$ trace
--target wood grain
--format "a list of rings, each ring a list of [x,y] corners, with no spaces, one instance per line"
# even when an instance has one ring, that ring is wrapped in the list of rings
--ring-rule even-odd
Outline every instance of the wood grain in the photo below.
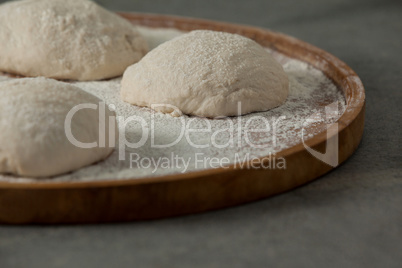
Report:
[[[305,150],[303,143],[277,153],[277,157],[285,157],[287,165],[287,169],[240,169],[232,166],[226,169],[221,168],[176,175],[141,179],[100,181],[93,182],[49,183],[14,183],[0,182],[0,223],[19,224],[94,223],[153,219],[200,212],[232,206],[261,199],[290,190],[309,182],[330,171],[332,167],[315,158]],[[208,29],[241,34],[253,39],[262,45],[292,57],[306,62],[321,70],[343,90],[347,103],[346,110],[338,121],[339,155],[339,163],[345,161],[357,148],[361,139],[364,125],[365,95],[362,83],[353,70],[337,58],[322,50],[299,40],[282,34],[259,28],[197,19],[147,14],[119,13],[134,23],[154,27],[173,27],[181,30]],[[325,151],[326,141],[326,133],[319,133],[305,143],[316,150]]]

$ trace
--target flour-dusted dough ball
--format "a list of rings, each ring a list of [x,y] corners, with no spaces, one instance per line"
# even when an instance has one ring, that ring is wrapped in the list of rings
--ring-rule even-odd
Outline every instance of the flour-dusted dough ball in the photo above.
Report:
[[[159,46],[150,52],[139,62],[127,68],[123,76],[121,88],[121,96],[124,101],[135,105],[151,107],[152,104],[167,104],[176,106],[182,113],[205,117],[213,117],[238,115],[238,103],[241,103],[241,114],[268,110],[284,103],[288,95],[288,78],[281,65],[273,59],[267,51],[253,40],[234,34],[212,31],[198,30],[175,38]],[[174,112],[170,107],[162,108],[158,106],[157,110],[167,113]]]
[[[147,51],[147,44],[136,29],[130,22],[90,1],[84,0],[23,0],[10,2],[0,5],[0,70],[11,73],[34,77],[39,76],[60,79],[85,80],[95,80],[109,78],[121,75],[128,66],[140,60]]]
[[[109,137],[109,124],[105,123],[105,131],[99,131],[99,109],[87,108],[72,110],[78,104],[99,106],[100,99],[70,84],[44,78],[23,78],[0,83],[0,173],[11,174],[30,177],[41,177],[57,175],[75,170],[106,158],[115,149],[108,143]],[[71,125],[70,132],[65,131],[66,118],[70,111]],[[113,119],[114,113],[105,107],[105,119]],[[102,137],[105,141],[106,146],[99,146]],[[76,141],[84,143],[87,148],[83,148]],[[89,148],[93,142],[97,142],[96,146]],[[117,127],[110,132],[116,134]],[[66,137],[71,134],[70,139]]]

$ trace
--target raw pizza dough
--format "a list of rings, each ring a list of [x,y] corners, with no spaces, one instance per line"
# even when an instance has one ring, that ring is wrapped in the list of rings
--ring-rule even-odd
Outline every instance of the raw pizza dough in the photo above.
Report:
[[[109,122],[105,120],[105,131],[100,131],[99,122],[99,108],[86,108],[71,114],[71,134],[73,138],[68,139],[65,129],[65,121],[72,108],[79,104],[88,104],[99,107],[100,99],[72,85],[51,79],[41,78],[23,78],[0,83],[0,173],[8,173],[16,175],[31,177],[41,177],[57,175],[75,170],[106,158],[115,149],[109,141]],[[90,148],[81,148],[74,145],[70,140],[84,143],[90,147],[89,143],[97,142],[97,146]],[[115,116],[114,112],[105,107],[105,118],[110,120],[110,116]],[[116,134],[117,128],[114,124],[110,132]],[[105,146],[101,146],[101,139],[105,140]],[[110,122],[117,124],[113,117]]]
[[[230,116],[271,109],[284,103],[288,95],[289,84],[287,75],[280,64],[262,47],[252,40],[239,35],[214,31],[198,30],[178,37],[162,44],[150,52],[139,62],[127,68],[123,76],[121,88],[121,96],[124,101],[140,106],[147,106],[159,111],[176,115],[181,113],[205,117],[213,117]],[[237,110],[240,101],[242,110]]]
[[[10,2],[0,5],[0,70],[25,76],[42,76],[59,79],[88,80],[98,80],[122,75],[126,67],[140,60],[147,51],[147,44],[133,25],[128,21],[115,14],[104,9],[91,1],[83,0],[24,0]]]

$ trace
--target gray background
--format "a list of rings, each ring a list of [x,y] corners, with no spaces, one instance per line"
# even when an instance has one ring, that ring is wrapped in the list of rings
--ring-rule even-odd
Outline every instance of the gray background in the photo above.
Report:
[[[401,112],[397,104],[401,102],[402,66],[402,1],[371,0],[357,1],[324,1],[320,0],[300,1],[279,1],[245,0],[219,1],[215,0],[185,1],[147,1],[99,0],[108,9],[172,14],[212,19],[260,26],[291,35],[313,44],[337,56],[351,66],[361,78],[366,88],[367,99],[366,126],[362,143],[357,151],[345,164],[316,181],[291,192],[261,201],[233,208],[202,214],[149,222],[78,226],[0,226],[0,267],[222,267],[402,267],[402,237]]]

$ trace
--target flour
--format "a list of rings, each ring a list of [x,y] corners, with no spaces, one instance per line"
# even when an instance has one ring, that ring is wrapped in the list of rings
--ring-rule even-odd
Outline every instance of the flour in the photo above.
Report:
[[[0,69],[11,73],[15,73],[27,76],[42,76],[59,79],[68,79],[84,81],[97,80],[114,77],[121,75],[128,66],[139,61],[148,50],[145,40],[131,23],[115,13],[102,8],[93,1],[83,0],[71,0],[67,1],[61,0],[22,0],[20,1],[10,1],[0,5],[0,38],[1,42],[0,57]]]
[[[186,116],[176,117],[154,112],[150,109],[133,106],[120,100],[119,92],[121,77],[104,81],[84,82],[72,82],[73,84],[105,101],[108,105],[114,107],[117,115],[123,120],[133,116],[143,119],[147,126],[143,127],[137,122],[131,122],[127,124],[124,134],[128,142],[137,143],[142,137],[146,137],[144,145],[132,149],[122,145],[106,160],[65,175],[51,178],[41,179],[19,178],[7,175],[0,175],[0,181],[25,182],[61,182],[135,179],[181,173],[219,167],[241,162],[254,157],[274,156],[277,152],[293,146],[325,130],[327,123],[335,121],[345,110],[346,106],[344,96],[337,86],[320,71],[303,62],[289,58],[274,51],[273,56],[281,63],[289,77],[290,83],[289,97],[284,105],[269,111],[249,114],[239,117],[233,117],[218,119],[209,119]],[[148,38],[152,37],[151,48],[178,35],[178,31],[173,29],[164,30],[141,27],[140,31]],[[325,106],[338,101],[338,113],[325,117]],[[15,79],[0,73],[0,81],[11,79]],[[157,148],[175,142],[175,144],[166,148]],[[191,129],[202,129],[204,132],[196,131],[191,132]],[[120,131],[123,125],[120,121],[119,125]],[[185,133],[180,137],[184,129]]]
[[[139,62],[127,68],[124,73],[121,83],[121,97],[123,101],[136,105],[150,107],[156,103],[165,103],[176,106],[183,114],[203,117],[214,118],[221,116],[233,116],[247,114],[251,112],[266,111],[279,106],[285,102],[288,95],[289,85],[288,77],[279,63],[264,48],[254,41],[239,35],[221,32],[204,30],[198,30],[180,36],[162,44],[150,52]],[[170,107],[161,107],[154,109],[166,113],[178,113]],[[242,108],[239,114],[238,101],[242,102]]]

